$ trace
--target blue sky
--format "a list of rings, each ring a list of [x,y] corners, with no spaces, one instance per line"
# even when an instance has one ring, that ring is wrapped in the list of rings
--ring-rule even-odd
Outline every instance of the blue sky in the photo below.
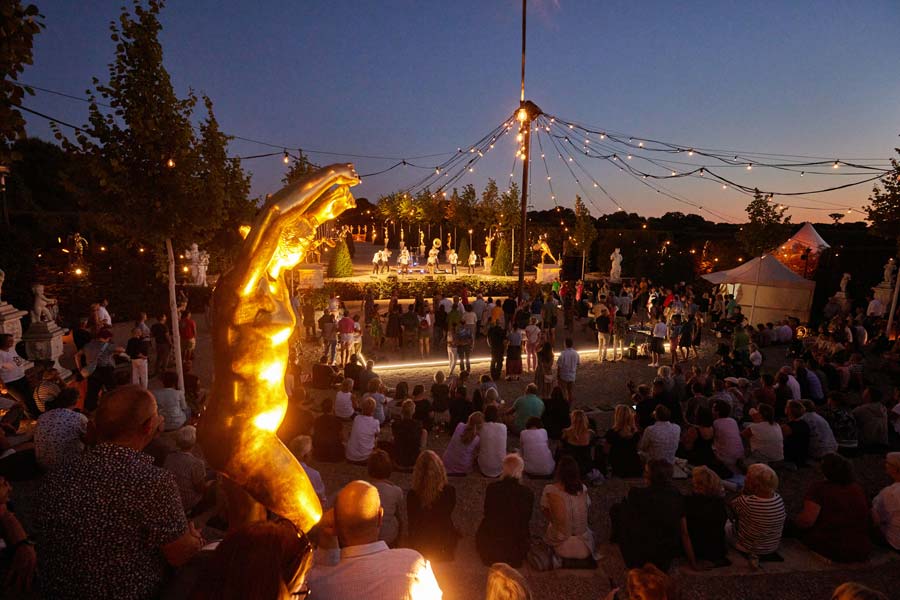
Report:
[[[900,5],[896,0],[799,2],[543,0],[529,3],[527,96],[547,112],[603,128],[695,146],[832,157],[891,157],[900,140],[900,81],[895,64],[900,53]],[[289,147],[383,156],[409,156],[451,151],[477,140],[516,108],[519,94],[520,4],[517,0],[401,1],[171,1],[162,14],[165,61],[180,95],[190,87],[211,96],[224,131]],[[103,78],[114,53],[107,23],[119,13],[119,1],[38,1],[48,27],[36,38],[35,63],[21,78],[28,83],[81,95],[94,75]],[[588,168],[626,210],[651,215],[694,209],[658,195],[610,166]],[[742,217],[747,197],[702,180],[677,180],[664,185],[680,196],[733,217]],[[806,177],[758,169],[732,174],[744,184],[798,192],[850,181],[850,177]],[[827,212],[864,206],[870,185],[791,201],[825,210],[791,209],[795,220],[827,220]],[[482,187],[490,176],[506,186],[516,146],[504,141],[461,182]],[[408,167],[365,179],[356,194],[373,198],[413,183],[422,173]],[[87,105],[39,92],[26,106],[78,124],[85,122]],[[257,195],[277,190],[284,166],[279,157],[246,161]],[[548,162],[559,204],[570,205],[578,189],[560,161]],[[531,187],[535,208],[552,207],[544,176]],[[354,159],[361,174],[389,167],[391,160]],[[231,147],[235,155],[259,154],[273,149],[237,141]],[[611,211],[611,204],[599,195],[589,198],[593,214]],[[30,134],[50,138],[47,124],[31,117]],[[322,164],[342,160],[336,156],[309,154]]]

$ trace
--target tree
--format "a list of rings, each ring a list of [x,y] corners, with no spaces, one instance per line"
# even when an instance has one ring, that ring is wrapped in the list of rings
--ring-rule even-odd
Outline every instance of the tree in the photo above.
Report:
[[[317,167],[310,162],[302,150],[298,150],[299,156],[292,158],[290,166],[281,181],[286,185],[298,180],[316,170]]]
[[[0,80],[0,165],[7,165],[13,157],[8,145],[15,140],[25,138],[25,121],[17,107],[21,106],[23,97],[27,94],[34,94],[32,89],[17,82],[18,77],[33,60],[33,38],[44,28],[43,17],[34,4],[22,5],[21,0],[0,0],[0,21],[2,21],[2,35],[0,35],[0,72],[3,76]]]
[[[845,213],[835,212],[831,213],[827,216],[832,219],[833,219],[835,225],[839,224],[839,222],[845,217]]]
[[[467,236],[462,236],[459,244],[458,257],[458,264],[463,267],[467,265],[469,256],[471,252],[469,245],[469,240]]]
[[[580,251],[584,262],[583,267],[583,271],[587,270],[589,266],[587,262],[590,253],[591,247],[596,239],[598,234],[589,210],[583,201],[580,196],[576,195],[575,204],[575,215],[576,219],[572,237],[576,250]]]
[[[771,201],[771,197],[764,196],[760,191],[756,190],[753,198],[745,209],[749,218],[749,222],[743,226],[743,230],[738,232],[737,239],[749,256],[753,257],[758,256],[773,249],[787,237],[790,218],[784,216],[787,208],[780,205],[774,205]]]
[[[491,275],[507,276],[512,274],[512,261],[511,248],[507,238],[503,237],[500,242],[496,255],[491,267]]]
[[[900,162],[895,159],[891,159],[892,170],[880,179],[880,186],[876,183],[869,198],[870,203],[865,209],[868,219],[872,224],[872,229],[875,234],[885,238],[895,240],[897,245],[898,256],[900,256]],[[896,153],[900,154],[900,148],[895,148]]]
[[[331,255],[327,269],[327,273],[328,277],[333,277],[337,278],[344,277],[349,277],[353,275],[353,269],[352,260],[345,240],[341,239],[335,247]]]

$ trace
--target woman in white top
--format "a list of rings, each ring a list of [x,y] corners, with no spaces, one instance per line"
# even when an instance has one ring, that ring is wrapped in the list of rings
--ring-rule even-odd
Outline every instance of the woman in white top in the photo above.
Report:
[[[479,432],[484,422],[484,415],[480,412],[472,412],[466,423],[459,423],[456,428],[442,458],[447,474],[466,475],[472,471],[474,462],[479,450],[480,441]]]
[[[774,410],[769,404],[760,404],[758,408],[750,409],[750,415],[753,422],[740,433],[742,437],[749,440],[750,448],[748,459],[755,463],[770,463],[784,460],[784,438],[780,425],[774,420]]]
[[[653,367],[659,367],[660,360],[661,356],[665,354],[665,348],[664,344],[668,334],[668,329],[663,316],[660,316],[652,331],[652,336],[650,342],[650,350],[652,361],[648,366]]]
[[[727,467],[735,473],[737,461],[744,459],[744,447],[737,423],[731,416],[731,406],[727,401],[717,400],[713,403],[713,413],[715,418],[713,422],[713,448],[715,456]]]
[[[375,400],[371,397],[366,397],[362,403],[362,414],[357,414],[353,421],[349,438],[346,446],[345,457],[348,462],[361,463],[367,461],[376,446],[377,440],[380,433],[380,425],[373,415],[375,408]]]
[[[379,538],[393,548],[402,534],[405,525],[404,496],[402,489],[389,480],[392,470],[392,462],[390,456],[384,450],[376,449],[370,457],[367,465],[370,482],[378,491],[381,503],[383,514]]]
[[[544,487],[540,503],[541,509],[548,522],[543,540],[554,549],[557,558],[583,559],[591,557],[596,560],[599,556],[596,552],[593,533],[589,527],[588,516],[590,500],[586,487],[582,484],[577,463],[571,456],[564,456],[560,461],[555,482]]]
[[[491,477],[499,477],[502,472],[502,464],[507,452],[507,428],[505,424],[499,422],[498,407],[494,404],[487,404],[484,409],[484,418],[485,422],[481,427],[479,434],[480,442],[477,461],[479,469],[484,476]]]
[[[520,433],[520,453],[525,463],[525,472],[533,476],[545,477],[552,474],[556,466],[548,442],[548,435],[539,417],[531,417],[526,423],[526,429]]]
[[[340,390],[336,393],[334,407],[334,415],[344,420],[351,420],[354,414],[354,407],[352,391],[354,384],[353,378],[345,378],[341,384]]]

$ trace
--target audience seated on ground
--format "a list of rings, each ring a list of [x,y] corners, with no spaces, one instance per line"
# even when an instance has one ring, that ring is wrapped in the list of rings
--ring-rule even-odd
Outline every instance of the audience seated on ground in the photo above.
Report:
[[[562,567],[566,559],[595,561],[599,556],[596,551],[594,536],[589,524],[589,516],[590,498],[586,487],[582,482],[577,464],[571,456],[563,456],[558,465],[556,480],[544,487],[540,502],[541,509],[548,523],[542,540],[552,549],[552,568]],[[537,568],[547,568],[542,565],[531,564]]]
[[[870,529],[870,513],[865,494],[861,486],[855,482],[851,463],[842,456],[833,453],[824,456],[820,467],[826,480],[813,483],[807,491],[802,510],[793,520],[793,524],[801,530],[799,537],[810,549],[835,562],[857,562],[866,560],[871,552]]]
[[[808,422],[804,419],[805,409],[802,403],[791,399],[786,406],[787,421],[781,424],[783,438],[784,460],[798,467],[802,467],[806,465],[809,456],[810,438],[810,431]]]
[[[723,400],[715,400],[712,407],[714,417],[713,426],[713,448],[716,458],[732,472],[738,472],[737,464],[744,458],[744,448],[736,419],[731,418],[731,405]]]
[[[658,405],[653,412],[654,423],[645,429],[642,434],[639,445],[639,450],[646,460],[663,460],[673,465],[675,456],[679,445],[681,429],[678,425],[669,421],[671,414],[668,408],[663,405]]]
[[[838,586],[834,591],[830,600],[888,600],[888,596],[882,593],[855,582],[846,582]]]
[[[623,503],[613,506],[609,513],[612,523],[612,541],[618,543],[625,563],[630,569],[650,562],[663,570],[668,570],[672,560],[684,552],[692,566],[696,567],[685,514],[685,500],[672,483],[673,464],[661,459],[652,459],[645,466],[644,476],[648,487],[632,487]]]
[[[354,481],[349,483],[337,494],[333,509],[324,513],[320,527],[320,549],[316,554],[315,563],[308,576],[308,589],[316,595],[317,600],[342,600],[346,598],[365,598],[369,600],[393,600],[397,598],[415,598],[413,590],[423,590],[431,597],[440,598],[441,592],[430,566],[419,552],[411,549],[390,549],[379,537],[383,513],[377,488],[363,481]]]
[[[511,430],[515,433],[520,432],[524,429],[529,418],[534,417],[541,417],[544,412],[544,403],[537,394],[537,386],[531,382],[527,386],[523,395],[516,399],[512,405],[506,410],[506,414],[512,415],[510,426]]]
[[[478,467],[481,473],[488,477],[499,477],[502,471],[502,463],[506,455],[507,437],[507,426],[499,421],[499,413],[497,405],[491,404],[484,408],[484,422],[479,431],[480,440],[477,459]]]
[[[384,450],[376,449],[369,458],[367,467],[370,482],[378,491],[382,509],[382,518],[379,539],[394,548],[404,530],[405,519],[403,490],[389,480],[392,472],[392,463],[389,455]]]
[[[375,408],[375,400],[370,397],[364,400],[361,407],[362,412],[354,417],[345,452],[347,462],[361,464],[366,462],[376,446],[380,431],[380,424],[373,416]]]
[[[333,399],[325,398],[321,404],[322,414],[316,418],[313,424],[313,433],[312,438],[314,459],[323,462],[343,462],[345,452],[344,445],[343,422],[333,414]]]
[[[896,550],[900,550],[900,452],[889,452],[885,460],[885,469],[887,474],[893,482],[881,491],[873,500],[871,513],[873,522],[878,532],[887,544]]]
[[[542,420],[547,430],[548,435],[551,440],[560,440],[563,430],[571,425],[570,416],[570,408],[560,387],[554,386],[552,391],[548,400],[545,400],[545,408]]]
[[[541,420],[533,416],[526,424],[526,429],[519,434],[520,447],[519,451],[524,461],[524,471],[528,474],[535,477],[549,477],[554,473],[556,466],[549,444],[547,432],[543,427]]]
[[[751,423],[741,432],[741,436],[749,441],[750,451],[747,457],[747,462],[758,462],[767,463],[780,462],[784,460],[784,440],[781,426],[774,420],[774,410],[769,404],[762,404],[750,410]]]
[[[445,422],[450,417],[444,413],[448,412],[450,396],[449,387],[445,382],[445,377],[443,371],[437,371],[434,376],[430,391],[432,410],[438,420]]]
[[[726,532],[730,541],[737,550],[750,556],[761,557],[776,553],[778,549],[786,517],[784,502],[778,492],[778,477],[770,467],[764,464],[759,463],[748,466],[742,494],[731,501],[730,505],[735,518],[726,525]]]
[[[383,424],[391,418],[387,408],[388,401],[384,394],[380,392],[381,386],[381,381],[377,378],[368,379],[366,393],[363,398],[372,398],[375,402],[375,410],[372,416],[381,424]]]
[[[334,406],[334,415],[345,421],[351,421],[355,413],[355,405],[353,399],[353,395],[352,391],[354,383],[352,379],[346,378],[341,381],[340,388],[335,395]]]
[[[211,491],[213,482],[206,478],[206,466],[203,460],[191,452],[196,444],[196,428],[188,425],[181,428],[176,435],[176,450],[166,456],[164,468],[175,476],[185,514],[190,514]],[[211,505],[211,502],[205,503]]]
[[[72,410],[78,400],[78,391],[73,388],[67,388],[45,403],[46,411],[38,419],[33,434],[35,457],[39,466],[46,470],[51,470],[71,459],[80,456],[84,449],[83,439],[87,431],[88,420],[85,415]]]
[[[805,411],[801,418],[806,422],[809,428],[809,439],[808,456],[813,459],[819,460],[828,453],[838,452],[838,444],[827,420],[821,415],[816,412],[815,404],[809,400],[801,400]]]
[[[625,478],[640,477],[643,471],[641,460],[637,450],[640,437],[637,431],[634,411],[629,405],[619,404],[615,409],[612,427],[607,431],[604,437],[604,447],[607,457],[607,462],[613,476]]]
[[[329,390],[342,381],[342,379],[335,369],[335,368],[328,364],[328,356],[322,356],[318,363],[314,364],[312,368],[311,387],[318,390]]]
[[[449,475],[464,475],[473,472],[475,461],[479,454],[480,440],[479,432],[484,422],[484,415],[480,412],[474,412],[469,415],[467,422],[458,424],[453,433],[450,441],[443,455],[443,463]]]
[[[595,467],[593,452],[594,431],[590,428],[590,424],[586,414],[581,410],[573,410],[570,417],[571,426],[563,430],[557,454],[558,457],[569,456],[573,458],[578,466],[581,477],[586,479]]]
[[[326,488],[320,472],[308,465],[313,451],[313,442],[311,437],[306,435],[302,435],[294,438],[288,445],[289,449],[298,461],[305,472],[323,508],[327,506]]]
[[[692,493],[684,498],[686,520],[688,531],[695,556],[698,561],[703,560],[711,561],[715,566],[725,566],[731,563],[726,559],[727,547],[725,536],[725,526],[727,519],[727,513],[722,482],[718,475],[708,467],[700,466],[692,470]]]
[[[508,564],[502,562],[498,562],[491,565],[488,574],[486,589],[485,600],[532,600],[532,594],[526,579],[514,568]]]
[[[391,423],[391,430],[393,439],[391,448],[393,460],[399,469],[412,469],[420,453],[426,446],[428,434],[422,423],[414,418],[416,406],[413,400],[407,398],[401,406],[401,416],[399,420],[395,419]]]
[[[432,451],[428,450],[420,454],[413,471],[411,487],[407,494],[408,545],[422,553],[425,558],[434,562],[443,562],[453,560],[460,535],[455,527],[452,516],[456,503],[456,489],[448,484],[446,471],[440,457]]]
[[[856,421],[849,407],[846,395],[839,391],[835,391],[828,394],[827,407],[823,414],[830,427],[838,446],[838,451],[847,455],[853,455],[857,451],[859,443],[859,436]]]
[[[867,450],[881,450],[887,447],[889,442],[888,431],[888,411],[884,403],[883,391],[879,388],[870,386],[865,389],[862,396],[863,403],[853,409],[852,413],[858,428],[860,446]]]
[[[485,493],[483,517],[475,536],[476,547],[483,564],[488,565],[497,562],[505,562],[517,568],[521,566],[528,552],[530,543],[530,523],[534,501],[534,492],[521,484],[524,462],[518,454],[509,454],[503,459],[501,480],[488,484]]]
[[[413,396],[411,400],[415,407],[413,418],[420,423],[424,430],[429,431],[433,428],[434,420],[434,413],[431,401],[425,393],[423,385],[415,385],[413,392]]]

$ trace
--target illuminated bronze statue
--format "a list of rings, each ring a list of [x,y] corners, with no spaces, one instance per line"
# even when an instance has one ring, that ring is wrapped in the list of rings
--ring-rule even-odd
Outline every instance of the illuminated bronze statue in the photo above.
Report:
[[[545,239],[540,238],[538,242],[532,246],[532,251],[540,251],[541,253],[540,263],[543,264],[545,257],[549,257],[554,263],[558,263],[556,259],[552,253]]]
[[[348,188],[360,182],[351,164],[328,166],[284,188],[269,199],[247,235],[236,263],[217,283],[212,304],[215,378],[209,402],[198,431],[205,456],[213,467],[248,493],[259,504],[294,523],[301,532],[308,532],[319,520],[323,510],[301,465],[275,435],[289,403],[283,383],[289,354],[289,341],[296,322],[283,272],[297,265],[316,245],[315,236],[317,227],[356,205]],[[231,527],[265,516],[259,506],[238,494],[229,494]]]

